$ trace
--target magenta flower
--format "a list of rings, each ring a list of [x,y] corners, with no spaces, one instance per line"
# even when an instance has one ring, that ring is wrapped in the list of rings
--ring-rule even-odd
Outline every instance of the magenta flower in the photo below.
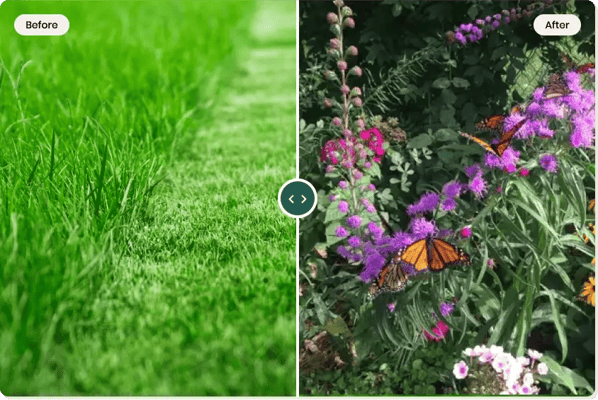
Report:
[[[346,222],[349,227],[355,229],[359,228],[360,227],[362,222],[362,218],[361,217],[357,215],[354,215],[347,218]]]
[[[336,237],[341,238],[343,238],[347,236],[348,235],[348,231],[342,226],[338,226],[335,231],[335,233]]]
[[[469,238],[471,236],[472,232],[470,227],[464,227],[461,231],[460,233],[463,238]]]
[[[351,236],[347,241],[349,245],[350,246],[354,248],[360,247],[361,245],[361,240],[359,237],[355,236]]]
[[[546,154],[542,156],[541,156],[539,161],[543,169],[544,169],[548,172],[557,173],[557,171],[558,167],[556,158],[552,155],[550,154]]]
[[[348,202],[343,200],[344,201],[340,201],[338,205],[338,209],[340,212],[345,214],[348,213],[349,209],[349,204]]]
[[[530,176],[529,175],[530,171],[527,169],[526,168],[522,168],[520,171],[520,175],[524,177]]]
[[[480,174],[476,176],[470,181],[468,188],[469,186],[470,191],[476,195],[476,197],[480,198],[484,196],[485,191],[487,190],[487,186],[485,181],[484,180],[481,176],[481,174]]]
[[[345,189],[346,189],[348,184],[345,180],[339,182],[339,187],[344,190]]]

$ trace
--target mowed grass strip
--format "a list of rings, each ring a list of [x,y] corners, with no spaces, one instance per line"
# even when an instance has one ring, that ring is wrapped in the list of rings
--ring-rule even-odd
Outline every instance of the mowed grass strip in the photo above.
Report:
[[[103,301],[102,295],[123,282],[111,281],[131,263],[131,241],[150,217],[148,206],[168,175],[165,166],[178,142],[214,120],[211,110],[227,87],[235,66],[235,51],[247,33],[254,5],[249,2],[187,2],[4,2],[0,14],[0,220],[0,390],[6,395],[33,394],[124,394],[184,392],[198,383],[198,375],[189,380],[190,371],[204,368],[191,358],[176,359],[167,330],[172,321],[158,324],[172,297],[182,301],[174,308],[201,313],[200,306],[209,281],[203,283],[198,297],[185,300],[184,295],[195,291],[181,289],[174,274],[160,271],[161,265],[130,271],[129,286],[120,289],[134,297],[145,280],[153,288],[169,284],[167,293],[144,306],[148,313],[142,314],[134,301],[115,306],[117,299]],[[70,31],[63,37],[22,37],[15,33],[12,23],[19,14],[64,14],[70,21]],[[111,335],[132,340],[127,349],[113,345]],[[123,360],[136,358],[142,363],[125,370]],[[146,326],[153,328],[137,341],[131,336]],[[111,306],[118,325],[109,319]],[[184,284],[183,270],[176,272]],[[193,281],[201,276],[187,273]],[[167,372],[175,375],[163,380]],[[182,317],[181,327],[189,322]]]
[[[68,364],[80,381],[86,382],[87,391],[101,394],[254,395],[295,395],[295,221],[282,214],[277,205],[277,196],[280,185],[295,176],[295,54],[294,37],[281,46],[279,32],[275,30],[273,47],[264,37],[242,53],[241,69],[227,81],[230,91],[215,113],[215,124],[186,136],[175,149],[175,156],[166,178],[156,189],[156,194],[150,201],[147,215],[127,237],[128,251],[119,264],[107,273],[97,297],[83,309],[89,319],[76,329],[77,350],[68,355]],[[259,2],[257,16],[265,14],[274,20],[281,13],[294,22],[294,2]],[[263,26],[258,18],[253,25]]]

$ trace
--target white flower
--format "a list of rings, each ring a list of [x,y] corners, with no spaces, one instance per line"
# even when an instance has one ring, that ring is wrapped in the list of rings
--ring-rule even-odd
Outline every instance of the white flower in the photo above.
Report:
[[[531,360],[536,360],[541,358],[543,354],[535,350],[531,349],[528,350],[528,355],[533,359]]]
[[[467,356],[474,356],[476,355],[473,349],[469,348],[467,348],[462,352]]]
[[[494,368],[496,372],[501,372],[507,367],[508,363],[508,358],[504,353],[497,356],[492,363],[492,367]]]
[[[468,372],[468,368],[467,364],[463,361],[460,361],[460,362],[454,365],[453,374],[454,374],[456,379],[462,379],[466,377]]]
[[[479,362],[482,363],[486,363],[492,361],[493,357],[492,353],[487,349],[486,349],[484,353],[482,353],[479,357]]]
[[[473,350],[475,354],[475,356],[478,356],[484,353],[486,349],[486,346],[482,345],[476,345]]]
[[[537,367],[538,373],[541,375],[546,375],[548,372],[548,368],[546,364],[544,363],[539,363]]]
[[[491,345],[490,350],[491,353],[495,356],[496,356],[503,353],[504,351],[503,347],[501,346]]]
[[[518,390],[518,394],[531,395],[533,392],[530,386],[526,385],[522,385],[524,386],[520,386]]]
[[[530,362],[529,358],[521,356],[516,358],[517,362],[518,362],[524,367],[529,365],[530,363]]]
[[[526,373],[523,378],[523,381],[524,385],[531,386],[532,386],[534,382],[534,378],[532,373]]]

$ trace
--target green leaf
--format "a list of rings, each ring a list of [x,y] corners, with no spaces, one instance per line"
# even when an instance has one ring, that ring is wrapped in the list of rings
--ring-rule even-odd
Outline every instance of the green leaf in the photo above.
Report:
[[[438,78],[432,83],[432,87],[434,88],[441,89],[445,89],[449,87],[450,87],[450,80],[447,78]]]
[[[351,333],[343,318],[339,316],[338,318],[328,320],[324,327],[324,329],[334,336],[338,336],[340,334],[347,336],[351,336]]]
[[[470,86],[470,82],[465,79],[457,77],[455,77],[454,79],[453,77],[452,83],[454,87],[465,88]]]
[[[590,385],[587,380],[573,370],[561,365],[545,354],[540,360],[548,366],[550,375],[554,380],[554,381],[565,386],[570,389],[573,394],[577,395],[576,388],[584,388],[591,393],[595,390]]]
[[[422,148],[430,145],[433,141],[431,136],[427,134],[422,134],[417,136],[410,140],[409,141],[407,145],[407,148]]]

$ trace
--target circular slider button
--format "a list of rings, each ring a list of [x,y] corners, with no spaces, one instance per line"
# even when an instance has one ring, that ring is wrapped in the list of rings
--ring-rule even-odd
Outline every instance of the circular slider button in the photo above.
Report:
[[[312,184],[305,180],[301,179],[294,179],[286,182],[279,191],[278,198],[278,202],[281,209],[286,215],[295,218],[301,218],[310,214],[315,208],[317,204],[317,194],[315,189]]]

